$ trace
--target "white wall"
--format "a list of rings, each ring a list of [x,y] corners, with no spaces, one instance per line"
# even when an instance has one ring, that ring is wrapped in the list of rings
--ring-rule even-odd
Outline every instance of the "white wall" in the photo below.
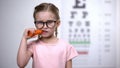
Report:
[[[117,15],[117,28],[116,26],[117,31],[116,29],[117,35],[116,34],[117,38],[117,42],[116,40],[117,44],[117,49],[116,47],[117,51],[117,58],[116,56],[117,62],[115,63],[117,63],[116,67],[117,65],[117,68],[120,68],[120,0],[117,0],[117,4],[115,5],[119,6],[117,8],[117,13],[116,11]]]
[[[19,45],[23,30],[28,26],[29,27],[33,26],[33,20],[32,16],[33,8],[36,3],[35,1],[31,0],[27,1],[29,0],[0,0],[0,68],[17,68],[16,60],[17,52]]]

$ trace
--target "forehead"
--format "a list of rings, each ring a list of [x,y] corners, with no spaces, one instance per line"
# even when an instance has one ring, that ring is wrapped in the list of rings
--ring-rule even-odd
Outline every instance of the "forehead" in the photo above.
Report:
[[[52,12],[48,11],[39,11],[41,12],[37,12],[35,15],[36,22],[37,21],[42,20],[43,21],[50,20],[54,20],[55,18],[55,16]]]

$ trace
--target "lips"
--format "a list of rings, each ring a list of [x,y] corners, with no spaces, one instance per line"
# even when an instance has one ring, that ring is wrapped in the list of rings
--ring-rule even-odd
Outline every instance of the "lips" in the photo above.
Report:
[[[48,31],[43,30],[42,34],[44,34],[48,33]]]

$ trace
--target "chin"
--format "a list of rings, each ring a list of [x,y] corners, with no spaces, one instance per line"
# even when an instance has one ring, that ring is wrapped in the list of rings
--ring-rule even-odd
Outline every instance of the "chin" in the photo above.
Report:
[[[42,38],[49,38],[53,36],[50,35],[42,35]]]

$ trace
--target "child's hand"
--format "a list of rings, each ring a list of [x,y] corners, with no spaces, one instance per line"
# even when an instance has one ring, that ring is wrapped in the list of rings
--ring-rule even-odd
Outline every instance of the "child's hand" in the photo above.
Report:
[[[29,32],[34,33],[36,29],[34,28],[27,28],[29,29],[25,29],[23,36],[25,39],[28,39],[37,37],[37,35],[33,36],[29,36],[28,34]]]

